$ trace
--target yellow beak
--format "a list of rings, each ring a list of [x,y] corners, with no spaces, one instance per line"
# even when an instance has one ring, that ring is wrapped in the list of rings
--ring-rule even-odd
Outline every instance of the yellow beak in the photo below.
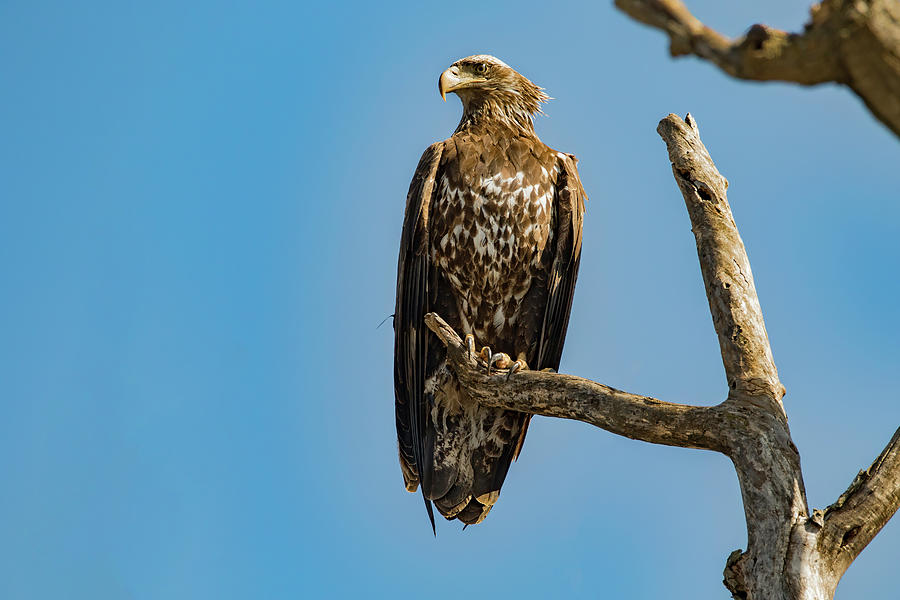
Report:
[[[484,82],[486,80],[482,78],[472,78],[461,75],[458,66],[452,66],[443,72],[439,79],[439,92],[443,100],[446,101],[446,94],[455,90],[470,86],[472,84]]]

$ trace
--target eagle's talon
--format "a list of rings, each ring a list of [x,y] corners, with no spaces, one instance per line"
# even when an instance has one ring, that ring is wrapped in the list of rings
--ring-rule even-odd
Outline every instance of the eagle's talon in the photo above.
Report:
[[[487,375],[490,376],[491,372],[491,368],[493,356],[493,352],[489,346],[484,346],[481,350],[479,354],[480,358],[486,363],[487,367]]]
[[[495,366],[499,369],[505,369],[509,367],[512,363],[511,358],[506,354],[502,352],[498,352],[491,357],[488,364],[488,375],[490,375],[490,369]]]
[[[509,381],[510,377],[514,374],[523,370],[527,369],[527,365],[525,361],[521,360],[517,360],[511,365],[507,374],[506,380]]]
[[[475,353],[475,340],[473,334],[466,334],[465,338],[465,342],[467,347],[467,357],[470,361]]]

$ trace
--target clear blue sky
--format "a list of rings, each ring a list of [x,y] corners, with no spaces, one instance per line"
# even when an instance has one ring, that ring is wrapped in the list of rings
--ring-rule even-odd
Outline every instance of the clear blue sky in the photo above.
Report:
[[[900,421],[899,370],[900,145],[846,89],[735,82],[698,60],[670,60],[664,38],[600,4],[452,2],[429,6],[267,2],[6,2],[0,3],[0,332],[0,597],[14,599],[222,599],[323,597],[726,598],[720,577],[728,553],[745,545],[745,529],[734,470],[722,455],[640,444],[576,423],[539,418],[490,518],[465,532],[442,521],[433,539],[419,498],[404,492],[396,457],[391,380],[392,328],[375,326],[393,310],[396,256],[407,185],[423,148],[451,134],[461,111],[455,96],[442,104],[435,89],[439,73],[459,56],[495,53],[555,96],[536,128],[547,144],[577,154],[589,200],[581,273],[562,370],[679,403],[715,404],[727,393],[685,210],[654,127],[664,114],[693,112],[717,165],[730,181],[730,201],[750,255],[813,507],[825,507],[875,458]],[[851,567],[837,598],[899,597],[900,524],[894,520]],[[758,20],[796,31],[806,19],[808,0],[745,2],[690,1],[699,16],[731,36]]]

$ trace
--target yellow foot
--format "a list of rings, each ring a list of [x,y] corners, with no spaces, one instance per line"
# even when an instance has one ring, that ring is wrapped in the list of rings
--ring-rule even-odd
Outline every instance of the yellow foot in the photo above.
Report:
[[[496,367],[496,371],[507,370],[507,381],[514,374],[523,370],[527,370],[528,366],[525,360],[521,358],[515,361],[507,354],[502,352],[494,353],[489,346],[483,346],[478,356],[486,365],[487,375],[490,376]],[[470,341],[467,335],[467,344],[474,344],[474,338]]]

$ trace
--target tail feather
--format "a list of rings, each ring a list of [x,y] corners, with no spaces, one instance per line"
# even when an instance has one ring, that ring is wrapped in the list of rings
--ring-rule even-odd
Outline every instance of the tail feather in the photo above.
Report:
[[[435,426],[430,423],[427,427],[425,449],[429,470],[429,481],[426,490],[427,497],[432,500],[440,499],[449,493],[457,483],[460,478],[460,465],[465,462],[465,457],[461,455],[465,451],[464,428],[460,426],[458,417],[454,415],[448,415],[443,418],[440,426]]]
[[[519,444],[520,434],[526,415],[512,412],[474,406],[459,418],[439,419],[428,423],[434,434],[428,436],[434,443],[426,445],[426,453],[432,457],[433,472],[426,479],[431,484],[424,492],[442,515],[449,520],[457,519],[466,524],[476,524],[484,520],[499,497],[501,488]]]
[[[455,484],[443,494],[439,496],[435,495],[434,499],[439,511],[450,520],[459,512],[464,509],[472,497],[473,473],[470,465],[463,463],[456,463],[453,468],[456,473]]]
[[[485,506],[476,500],[473,499],[466,508],[457,515],[457,518],[467,526],[480,523],[486,518],[492,507],[492,505]]]
[[[433,534],[436,538],[436,528],[433,508],[432,503],[425,497],[423,492],[423,499],[425,503],[426,509],[433,532]]]

